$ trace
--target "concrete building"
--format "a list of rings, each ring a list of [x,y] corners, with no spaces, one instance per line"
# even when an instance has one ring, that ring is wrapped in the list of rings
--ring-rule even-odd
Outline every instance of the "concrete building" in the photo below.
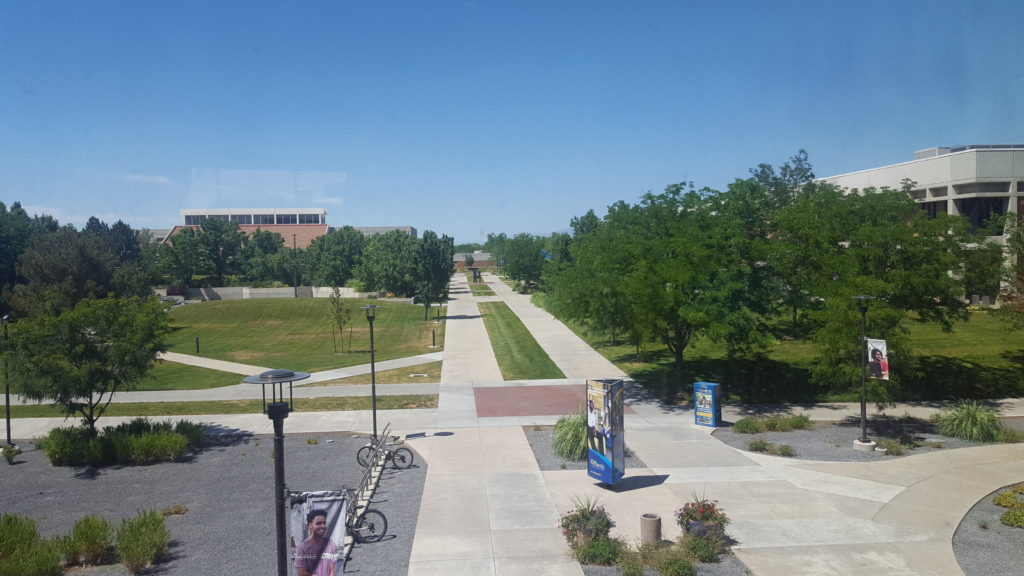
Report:
[[[864,189],[870,187],[900,189],[907,178],[914,182],[910,195],[931,215],[942,213],[967,216],[974,227],[980,227],[990,216],[1011,213],[1022,214],[1021,198],[1024,194],[1024,145],[968,145],[930,148],[916,152],[911,161],[828,177],[820,179],[848,189]]]

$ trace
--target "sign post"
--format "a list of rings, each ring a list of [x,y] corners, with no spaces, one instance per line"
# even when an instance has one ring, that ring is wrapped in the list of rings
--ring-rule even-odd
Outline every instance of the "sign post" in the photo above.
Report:
[[[721,391],[720,384],[716,383],[702,382],[698,382],[694,384],[693,396],[694,406],[695,424],[705,426],[716,427],[720,427],[722,419],[721,414],[721,404],[720,397]]]
[[[614,484],[624,475],[625,459],[623,420],[624,403],[623,398],[623,380],[587,380],[588,451],[588,475],[607,484]]]

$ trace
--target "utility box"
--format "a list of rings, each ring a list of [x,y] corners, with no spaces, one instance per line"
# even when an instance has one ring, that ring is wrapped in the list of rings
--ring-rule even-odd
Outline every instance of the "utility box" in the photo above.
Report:
[[[722,422],[721,411],[721,387],[720,383],[698,382],[694,384],[693,393],[694,410],[695,424],[704,426],[715,427],[720,427]]]

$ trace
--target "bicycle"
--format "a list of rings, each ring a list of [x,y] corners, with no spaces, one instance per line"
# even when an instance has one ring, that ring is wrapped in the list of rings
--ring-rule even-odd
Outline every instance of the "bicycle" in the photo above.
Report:
[[[397,446],[404,442],[397,436],[392,436],[390,441],[377,447],[372,442],[360,448],[356,454],[357,461],[361,466],[366,467],[375,462],[375,452],[379,449],[383,454],[383,462],[390,462],[394,468],[403,469],[409,468],[412,465],[414,458],[412,451],[408,448],[402,446],[392,449],[388,446]]]
[[[355,496],[355,489],[346,489],[345,493],[349,499],[349,504],[346,509],[346,528],[355,543],[372,543],[380,541],[386,535],[388,524],[386,516],[378,510],[368,508],[368,504],[360,504]]]

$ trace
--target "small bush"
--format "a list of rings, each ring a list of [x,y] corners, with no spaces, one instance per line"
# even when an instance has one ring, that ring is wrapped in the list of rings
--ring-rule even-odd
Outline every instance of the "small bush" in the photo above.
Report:
[[[789,417],[780,415],[774,415],[764,420],[764,426],[768,431],[779,432],[787,432],[793,430]]]
[[[739,420],[733,424],[733,429],[736,433],[745,434],[752,434],[764,431],[763,427],[758,419],[751,417],[747,417]]]
[[[89,440],[85,431],[78,427],[59,427],[51,430],[42,440],[44,453],[53,466],[77,466],[86,464],[86,457],[88,449]]]
[[[4,445],[0,452],[2,452],[3,457],[7,462],[9,464],[13,464],[14,460],[17,455],[21,454],[21,450],[15,446],[9,445]]]
[[[627,554],[619,561],[619,567],[622,576],[643,576],[644,572],[644,564],[639,561],[633,554]]]
[[[617,564],[622,556],[626,548],[625,543],[618,539],[611,539],[603,538],[601,539],[594,539],[575,551],[576,558],[580,563],[585,564],[609,566]]]
[[[892,456],[899,456],[905,453],[904,445],[898,441],[891,438],[880,437],[876,439],[877,444],[886,450],[886,454]]]
[[[755,452],[768,452],[773,447],[772,443],[762,438],[758,438],[748,442],[748,450]]]
[[[5,512],[0,519],[0,576],[59,576],[61,572],[59,548],[55,542],[42,539],[39,536],[33,519]]]
[[[1020,483],[1011,487],[1010,490],[1017,494],[1024,494],[1024,483]]]
[[[205,442],[205,425],[184,420],[179,420],[173,430],[187,439],[189,449],[198,449],[204,446]]]
[[[186,506],[182,505],[172,505],[164,508],[161,512],[162,516],[182,515],[186,514],[189,510]]]
[[[671,558],[656,569],[664,576],[694,576],[696,572],[692,564],[688,559],[680,558]]]
[[[1024,506],[1024,501],[1021,501],[1015,493],[1011,490],[1007,490],[999,493],[993,499],[993,503],[999,506],[1007,508],[1016,508]]]
[[[1013,527],[1024,528],[1024,507],[1017,507],[1009,510],[1002,515],[1000,520],[1005,525]]]
[[[113,527],[105,519],[93,516],[86,516],[77,521],[74,526],[65,548],[65,557],[70,564],[97,565],[102,563],[108,558],[112,545],[111,539],[113,532]]]
[[[996,441],[1002,443],[1020,443],[1024,442],[1024,433],[1015,429],[1003,427],[999,432],[996,438]]]
[[[695,559],[703,563],[712,563],[718,561],[718,556],[721,551],[719,545],[712,539],[690,535],[686,535],[682,542],[683,548]]]
[[[163,515],[153,509],[139,513],[133,517],[123,520],[118,530],[116,538],[116,546],[119,558],[129,572],[136,575],[149,566],[166,556],[169,547],[170,535],[165,523]]]
[[[576,461],[583,460],[587,453],[587,414],[585,409],[581,406],[578,412],[561,417],[556,423],[554,429],[554,436],[552,446],[556,454],[565,459]]]
[[[148,465],[160,462],[171,461],[178,461],[184,458],[187,451],[188,441],[184,436],[170,431],[160,430],[132,437],[130,443],[131,460],[133,464],[142,465]]]
[[[781,445],[776,448],[775,453],[776,454],[783,457],[795,457],[797,454],[795,450],[792,446],[786,445]]]
[[[970,441],[983,442],[991,442],[997,439],[1002,429],[1002,424],[993,410],[977,402],[973,401],[963,401],[955,406],[944,409],[937,417],[939,428],[942,434]]]
[[[598,500],[589,496],[575,497],[572,501],[574,508],[560,517],[560,528],[570,546],[574,549],[582,548],[589,540],[608,539],[611,528],[616,525],[604,508],[598,504]]]
[[[812,428],[812,423],[809,416],[805,414],[800,414],[798,415],[794,415],[790,417],[790,423],[793,429],[804,430]]]

